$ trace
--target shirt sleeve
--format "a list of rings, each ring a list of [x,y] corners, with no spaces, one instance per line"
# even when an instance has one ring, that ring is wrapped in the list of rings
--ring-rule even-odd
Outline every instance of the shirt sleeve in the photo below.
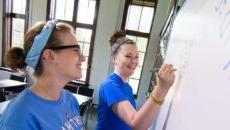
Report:
[[[122,101],[127,100],[129,99],[127,97],[121,89],[119,85],[121,85],[117,83],[110,81],[112,82],[108,82],[102,86],[102,90],[101,91],[102,95],[101,95],[104,100],[104,101],[108,106],[109,107],[110,107],[115,104]]]

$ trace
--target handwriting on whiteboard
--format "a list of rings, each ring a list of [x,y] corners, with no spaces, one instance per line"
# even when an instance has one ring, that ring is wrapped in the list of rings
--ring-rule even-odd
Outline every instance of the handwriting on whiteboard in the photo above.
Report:
[[[215,8],[215,10],[218,14],[219,18],[221,21],[219,29],[219,34],[220,38],[224,39],[224,43],[225,45],[229,43],[228,42],[230,38],[230,34],[226,32],[228,32],[229,29],[230,31],[230,1],[228,0],[220,0]]]

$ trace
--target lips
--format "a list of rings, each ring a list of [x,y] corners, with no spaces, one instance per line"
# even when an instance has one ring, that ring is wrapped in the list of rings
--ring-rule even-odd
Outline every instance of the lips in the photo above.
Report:
[[[76,67],[81,70],[82,70],[82,64],[77,64]]]
[[[136,65],[132,65],[127,67],[130,69],[135,69],[136,67]]]

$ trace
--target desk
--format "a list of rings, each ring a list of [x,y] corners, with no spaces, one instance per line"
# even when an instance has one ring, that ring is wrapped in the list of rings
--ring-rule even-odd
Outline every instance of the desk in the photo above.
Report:
[[[17,81],[9,79],[2,79],[4,80],[0,80],[0,88],[4,88],[2,89],[6,88],[17,87],[24,87],[27,83]]]
[[[86,96],[73,93],[72,93],[78,101],[79,105],[83,105],[82,104],[91,100],[91,97]]]
[[[20,92],[26,87],[26,83],[14,80],[8,79],[2,79],[4,80],[0,80],[0,101],[5,101],[6,99],[6,95],[11,96],[9,97],[14,97],[15,94]],[[11,93],[15,93],[12,95],[13,94],[9,94]],[[11,92],[9,93],[8,92],[9,92]]]

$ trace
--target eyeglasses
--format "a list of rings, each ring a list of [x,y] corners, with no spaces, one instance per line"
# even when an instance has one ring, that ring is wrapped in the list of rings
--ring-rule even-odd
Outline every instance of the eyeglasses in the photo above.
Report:
[[[56,46],[47,48],[47,49],[56,50],[61,50],[65,49],[74,48],[79,49],[80,52],[80,46],[78,45],[62,45],[60,46]]]

